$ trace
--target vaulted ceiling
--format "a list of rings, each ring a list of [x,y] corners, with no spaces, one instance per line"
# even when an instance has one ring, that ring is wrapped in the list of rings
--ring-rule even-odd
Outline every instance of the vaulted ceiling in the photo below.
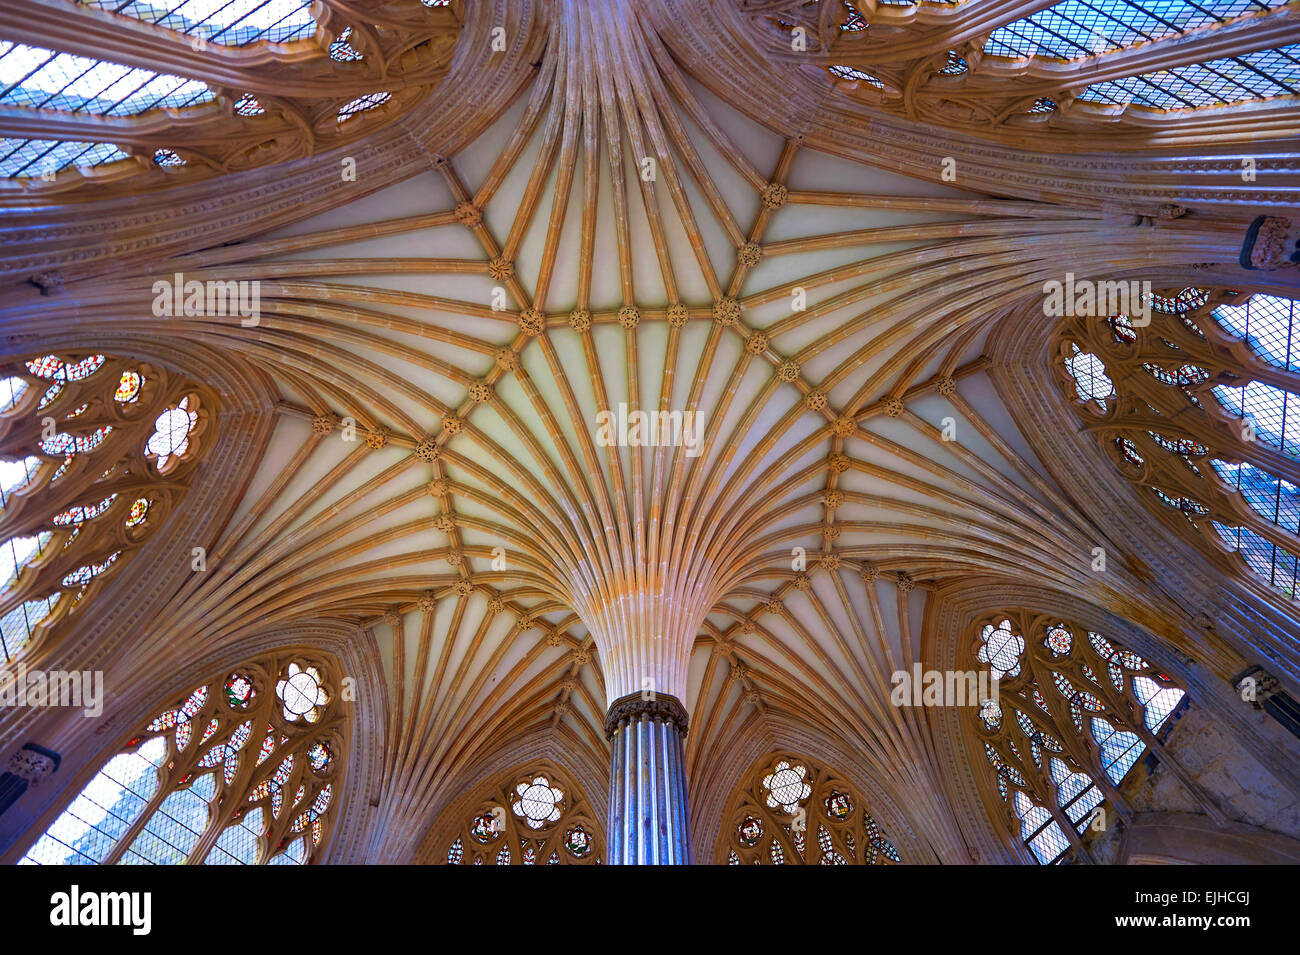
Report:
[[[1112,118],[1094,130],[1083,107],[1044,119],[1011,119],[1010,105],[1061,93],[1060,70],[1039,61],[977,67],[984,38],[1027,6],[1006,3],[859,5],[869,28],[845,31],[835,3],[553,2],[460,4],[436,13],[459,39],[405,62],[414,72],[355,142],[308,135],[271,167],[212,150],[227,132],[194,139],[189,179],[155,171],[65,184],[77,214],[35,184],[6,194],[15,225],[3,248],[6,350],[87,346],[146,357],[228,388],[224,426],[240,439],[194,478],[221,519],[191,533],[215,555],[206,574],[179,576],[148,548],[99,599],[108,609],[138,574],[169,574],[143,622],[114,609],[64,645],[220,646],[305,621],[342,621],[376,657],[384,697],[380,794],[391,849],[407,853],[472,770],[523,734],[548,733],[598,763],[608,702],[647,687],[682,698],[693,716],[687,756],[692,779],[709,780],[739,740],[798,732],[852,752],[904,858],[965,859],[971,842],[953,816],[943,740],[923,714],[888,704],[889,674],[933,657],[927,625],[937,595],[982,579],[1016,580],[1120,613],[1144,606],[1181,620],[1180,600],[1126,565],[1101,578],[1089,566],[1094,546],[1129,548],[1098,492],[1070,480],[1071,463],[1045,456],[1040,431],[1070,434],[1057,397],[1009,400],[1002,377],[1019,374],[998,343],[1046,349],[1038,289],[1068,269],[1082,276],[1241,281],[1235,253],[1257,204],[1296,206],[1297,174],[1269,161],[1295,101],[1252,106],[1253,126],[1230,110],[1213,130],[1204,116]],[[187,279],[260,282],[260,316],[153,317],[151,286],[178,273]],[[610,447],[601,442],[602,410],[693,413],[698,446]],[[375,59],[421,10],[397,3],[364,34]],[[966,93],[940,96],[929,61],[964,49]],[[1205,59],[1262,47],[1233,38],[1183,37]],[[810,60],[767,55],[803,22],[811,32]],[[826,66],[868,70],[900,95],[876,96]],[[357,7],[328,1],[330,28],[369,23]],[[1089,84],[1109,80],[1108,59],[1140,56],[1125,44],[1086,67]],[[1245,140],[1268,174],[1247,185],[1238,173]],[[1295,29],[1295,4],[1259,17],[1262,30]],[[250,67],[221,88],[269,98]],[[327,109],[376,85],[370,80],[329,90]],[[0,34],[29,6],[6,4]]]

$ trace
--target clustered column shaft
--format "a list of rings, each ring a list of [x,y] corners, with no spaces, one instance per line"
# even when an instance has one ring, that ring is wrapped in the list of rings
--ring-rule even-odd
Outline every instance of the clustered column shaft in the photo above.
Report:
[[[604,730],[612,745],[607,860],[609,864],[642,864],[687,865],[692,861],[683,744],[688,721],[685,709],[676,698],[663,695],[631,694],[615,701],[608,713]]]

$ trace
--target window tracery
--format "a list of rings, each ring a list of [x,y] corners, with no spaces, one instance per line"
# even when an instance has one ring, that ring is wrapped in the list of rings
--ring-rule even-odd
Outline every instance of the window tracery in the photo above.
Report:
[[[1215,0],[1206,4],[1181,1],[1155,3],[1112,0],[1064,0],[992,31],[985,43],[983,54],[1016,60],[1034,56],[1061,61],[1073,61],[1128,49],[1136,45],[1172,39],[1284,6],[1286,0]],[[1176,110],[1293,95],[1298,91],[1295,79],[1300,60],[1300,47],[1290,46],[1253,51],[1200,63],[1180,65],[1086,86],[1075,95],[1079,101],[1126,106],[1132,104],[1155,110]]]
[[[604,851],[603,829],[597,822],[580,788],[558,766],[545,762],[506,777],[485,788],[468,818],[454,824],[442,861],[454,865],[520,865],[603,864]]]
[[[1136,105],[1156,110],[1173,110],[1226,105],[1295,95],[1300,89],[1295,77],[1300,63],[1300,45],[1291,45],[1150,72],[1088,86],[1077,95],[1081,101],[1105,104]]]
[[[1186,0],[1131,2],[1127,0],[1064,0],[993,30],[985,44],[983,51],[1011,57],[1029,56],[1036,53],[1069,60],[1127,48],[1139,44],[1175,36],[1283,5],[1286,0],[1212,0],[1197,2]]]
[[[135,116],[159,108],[180,109],[210,101],[214,92],[203,82],[10,41],[0,41],[0,105],[57,111],[65,113],[120,117]]]
[[[184,62],[171,74],[30,43],[0,41],[0,105],[43,112],[51,131],[39,138],[0,137],[0,190],[64,190],[95,182],[101,189],[126,177],[153,185],[238,170],[304,155],[354,138],[372,123],[350,123],[342,130],[339,122],[389,101],[385,115],[406,111],[446,72],[460,20],[458,12],[444,3],[426,3],[417,15],[398,9],[375,9],[359,30],[331,9],[302,0],[268,0],[231,3],[220,0],[171,0],[165,5],[117,0],[69,0],[69,19],[94,17],[96,29],[104,29],[106,17],[146,24],[186,45],[181,61],[209,60],[208,67],[226,66],[254,77],[255,89],[222,89],[187,74]],[[79,140],[61,136],[79,114],[108,117],[129,134],[120,143]],[[249,60],[246,50],[255,46],[268,47],[266,58]],[[373,92],[382,82],[388,92]]]
[[[1149,326],[1135,327],[1126,315],[1113,316],[1107,321],[1082,318],[1068,319],[1060,331],[1061,379],[1088,425],[1119,469],[1142,489],[1157,514],[1180,513],[1185,519],[1171,525],[1191,534],[1226,570],[1241,571],[1243,566],[1288,597],[1297,597],[1297,556],[1300,552],[1300,421],[1297,417],[1300,377],[1296,369],[1300,340],[1295,303],[1291,299],[1226,290],[1184,289],[1155,294]],[[1108,393],[1100,396],[1099,375],[1113,383]]]
[[[78,613],[101,579],[117,568],[154,533],[186,492],[194,472],[215,431],[215,397],[170,372],[128,359],[103,355],[43,354],[0,364],[0,649],[6,663],[28,644],[38,627]]]
[[[781,753],[761,761],[729,799],[722,830],[715,851],[715,864],[748,864],[801,865],[892,864],[901,862],[897,851],[874,820],[857,788],[829,769],[798,755]]]
[[[226,46],[242,46],[259,41],[281,43],[311,37],[316,29],[316,23],[310,12],[311,0],[254,0],[233,4],[226,0],[172,0],[168,4],[143,3],[138,0],[75,0],[80,4],[155,25],[183,35]]]
[[[339,695],[339,675],[333,663],[306,653],[278,652],[240,665],[198,687],[148,721],[92,779],[24,855],[20,864],[305,864],[319,857],[332,827],[347,756],[348,727]],[[311,675],[311,696],[302,698],[302,675]]]
[[[1058,619],[1016,611],[986,617],[975,626],[972,649],[977,660],[985,662],[1001,681],[997,698],[987,700],[972,718],[982,755],[972,757],[988,765],[1014,829],[1040,865],[1061,862],[1086,842],[1097,809],[1119,798],[1120,787],[1146,750],[1153,745],[1186,695],[1171,679],[1138,655],[1087,629]]]
[[[929,16],[910,16],[914,3],[880,3],[865,13],[851,3],[807,2],[782,6],[779,13],[760,13],[781,31],[773,39],[773,53],[799,47],[791,31],[802,29],[801,42],[827,43],[825,66],[839,91],[870,105],[962,128],[1006,129],[1008,140],[1022,146],[1029,136],[1084,132],[1139,145],[1153,124],[1184,129],[1191,135],[1192,111],[1288,98],[1300,94],[1300,45],[1277,45],[1280,32],[1268,28],[1286,14],[1287,0],[1213,0],[1207,3],[1136,0],[1064,0],[997,26],[957,48],[935,55],[933,46],[965,18],[960,5],[952,18],[935,16],[939,3],[923,4]],[[1254,47],[1187,63],[1186,48],[1226,26],[1243,36],[1256,19],[1262,37]],[[906,61],[898,42],[922,50]],[[1147,54],[1140,62],[1129,54],[1139,46]]]
[[[360,114],[381,106],[390,100],[392,94],[382,91],[359,97],[343,105],[338,111],[338,121],[342,123]]]

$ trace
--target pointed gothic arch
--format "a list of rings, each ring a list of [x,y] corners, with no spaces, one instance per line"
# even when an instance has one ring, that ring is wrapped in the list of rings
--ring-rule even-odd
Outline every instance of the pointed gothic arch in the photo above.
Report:
[[[469,804],[460,799],[445,811],[426,842],[433,847],[433,864],[464,865],[494,865],[603,864],[605,855],[605,832],[575,777],[550,759],[539,759],[499,775],[476,788]]]
[[[858,788],[834,770],[794,753],[779,752],[764,757],[752,766],[734,790],[723,813],[723,826],[714,849],[714,864],[833,865],[856,864],[879,865],[898,864],[903,860],[875,820]]]
[[[306,864],[322,854],[333,826],[349,754],[350,713],[343,699],[343,676],[333,657],[306,649],[285,649],[254,658],[213,676],[184,697],[166,703],[126,741],[24,854],[19,864]]]
[[[1256,579],[1291,600],[1300,599],[1300,471],[1294,457],[1300,452],[1300,311],[1294,299],[1240,289],[1187,287],[1159,290],[1152,293],[1147,324],[1120,313],[1104,319],[1072,318],[1063,323],[1056,342],[1057,376],[1079,415],[1121,473],[1140,489],[1141,498],[1158,519],[1198,545],[1221,568],[1244,580]]]
[[[103,585],[161,526],[187,492],[199,462],[214,440],[220,404],[215,392],[166,369],[129,358],[91,352],[38,353],[0,363],[0,565],[0,646],[2,663],[39,650],[40,640],[61,626],[74,627]]]
[[[105,163],[0,182],[18,237],[2,254],[6,339],[17,348],[83,342],[156,361],[212,384],[224,402],[220,450],[209,449],[203,479],[184,501],[186,535],[155,535],[148,561],[81,560],[104,600],[59,647],[75,664],[170,681],[216,668],[186,659],[310,617],[372,655],[373,769],[328,852],[346,860],[405,861],[465,781],[527,767],[495,794],[507,860],[530,851],[513,804],[551,805],[574,791],[529,758],[553,755],[599,806],[604,789],[580,763],[610,764],[603,714],[611,701],[645,691],[679,697],[685,774],[709,822],[694,855],[709,859],[733,780],[762,752],[805,753],[843,769],[908,862],[974,860],[992,844],[986,812],[953,813],[933,727],[948,715],[898,715],[880,691],[894,667],[926,662],[919,622],[942,589],[996,574],[1016,577],[1018,592],[989,606],[1021,606],[1030,585],[1045,584],[1136,622],[1218,679],[1265,654],[1295,686],[1295,640],[1264,642],[1250,615],[1203,588],[1183,600],[1195,549],[1158,544],[1113,558],[1109,577],[1090,575],[1085,557],[1128,488],[1042,474],[1078,457],[1034,458],[1037,421],[1009,430],[988,379],[1053,366],[1043,353],[1019,367],[989,344],[1003,319],[1027,340],[1040,334],[1015,311],[1042,280],[1064,269],[1196,268],[1195,282],[1230,284],[1245,214],[1261,202],[1295,205],[1281,103],[1223,106],[1223,118],[1125,115],[1103,123],[1047,58],[1025,49],[1023,69],[982,48],[989,31],[1014,24],[1015,3],[995,4],[979,32],[947,43],[974,5],[794,0],[452,3],[469,36],[438,90],[421,87],[438,65],[411,47],[436,0],[374,3],[378,35],[340,19],[347,4],[256,0],[295,9],[304,33],[264,39],[303,44],[302,70],[248,70],[180,110],[223,110],[212,126],[181,116],[193,139],[147,141],[177,131],[176,116],[118,116],[133,135],[129,180]],[[264,322],[252,327],[225,313],[151,320],[146,289],[178,269],[265,283]],[[102,733],[40,714],[0,712],[0,737],[48,743],[67,758],[58,786],[80,788],[93,758],[147,703],[127,679],[130,707]],[[641,404],[701,413],[705,441],[688,450],[591,440],[591,418]],[[837,55],[822,65],[771,61],[738,22],[809,15]],[[168,50],[168,75],[198,85],[227,46],[262,44],[171,23],[147,50]],[[1185,33],[1112,43],[1100,66],[1146,55],[1150,68],[1211,36],[1244,43],[1238,23],[1199,23]],[[277,121],[292,111],[321,150],[283,153],[242,137]],[[1256,50],[1265,53],[1300,12],[1260,0]],[[88,543],[104,496],[61,503]],[[56,813],[49,789],[7,814],[8,840],[30,812]],[[1255,187],[1227,143],[1268,151]],[[247,373],[244,403],[209,368],[223,363]],[[335,148],[357,142],[357,179],[340,178]],[[202,578],[188,572],[195,544],[221,556]],[[110,18],[79,9],[92,39],[108,38]],[[8,0],[0,26],[14,24],[14,10],[69,0]],[[195,38],[220,48],[191,58],[175,48]],[[545,742],[525,753],[511,747],[527,734]],[[1051,423],[1074,440],[1068,412]],[[275,95],[312,104],[277,110]],[[1169,171],[1194,168],[1194,188]],[[510,40],[495,48],[502,13]],[[1151,549],[1170,552],[1156,574]]]
[[[1092,834],[1108,827],[1106,812],[1128,816],[1123,783],[1149,749],[1159,750],[1187,695],[1173,679],[1139,655],[1110,641],[1102,634],[1050,615],[1008,610],[978,620],[968,651],[1000,681],[997,697],[967,711],[981,751],[969,755],[995,784],[1010,823],[1039,864],[1053,864],[1072,854],[1087,855],[1086,845]]]

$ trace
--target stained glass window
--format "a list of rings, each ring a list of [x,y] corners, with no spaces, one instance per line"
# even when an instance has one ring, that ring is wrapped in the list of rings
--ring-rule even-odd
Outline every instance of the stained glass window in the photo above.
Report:
[[[234,674],[220,676],[160,712],[109,761],[25,854],[20,864],[304,864],[318,853],[333,820],[333,792],[343,775],[337,759],[319,759],[320,752],[344,753],[347,724],[341,705],[329,704],[319,720],[309,725],[284,720],[274,687],[291,665],[321,673],[327,685],[337,678],[330,663],[275,655],[241,665]],[[256,760],[249,743],[259,740]],[[195,726],[206,727],[196,740]]]
[[[1182,109],[1221,105],[1293,95],[1300,91],[1300,45],[1266,50],[1109,81],[1089,86],[1078,94],[1080,100],[1117,104],[1131,104],[1165,110]]]
[[[139,372],[134,370],[128,370],[121,373],[118,386],[113,399],[121,404],[128,404],[134,402],[137,398],[144,380]]]
[[[376,108],[389,100],[392,95],[388,92],[376,92],[359,97],[347,103],[338,110],[338,121],[342,123],[360,113]]]
[[[76,0],[84,5],[145,22],[194,38],[224,46],[242,46],[261,41],[281,43],[313,37],[316,26],[310,11],[311,0],[165,0],[161,2],[143,2],[139,0]]]
[[[148,498],[138,498],[133,502],[130,510],[124,522],[127,527],[136,527],[143,523],[146,519],[150,504]]]
[[[486,785],[476,799],[475,808],[465,820],[451,816],[437,826],[428,847],[429,861],[457,865],[505,865],[598,864],[603,862],[603,832],[581,790],[563,770],[550,763],[540,763],[529,771],[512,773]]]
[[[177,167],[186,165],[186,160],[174,150],[166,148],[161,148],[154,151],[154,161],[157,165],[165,167]]]
[[[215,95],[203,82],[7,41],[0,41],[0,105],[102,116],[135,116],[156,108],[178,109],[211,101]]]
[[[55,516],[51,519],[54,524],[60,526],[67,526],[76,525],[88,520],[92,520],[104,512],[113,502],[117,498],[115,493],[95,504],[83,506],[81,505],[75,506]]]
[[[1138,328],[1121,315],[1110,318],[1111,335],[1098,334],[1095,324],[1080,320],[1067,321],[1061,334],[1072,357],[1063,364],[1085,409],[1101,408],[1098,393],[1121,394],[1120,414],[1111,414],[1099,434],[1130,477],[1142,483],[1149,501],[1182,515],[1199,533],[1196,539],[1230,567],[1224,555],[1234,551],[1249,570],[1289,597],[1297,597],[1297,537],[1300,532],[1300,487],[1278,473],[1278,456],[1300,458],[1300,409],[1287,377],[1298,369],[1294,301],[1276,296],[1188,287],[1153,292],[1150,324]],[[1149,427],[1150,416],[1168,418],[1168,426]],[[1178,462],[1176,467],[1147,468],[1156,460]],[[1238,341],[1249,346],[1250,356],[1244,360]]]
[[[258,99],[250,93],[244,93],[236,102],[234,106],[234,111],[237,115],[247,117],[262,115],[265,113],[265,109]]]
[[[155,431],[146,444],[146,451],[150,454],[157,456],[157,466],[160,472],[164,472],[173,456],[178,457],[184,455],[188,447],[189,434],[197,421],[197,412],[190,410],[191,399],[187,395],[176,407],[168,409],[158,416],[155,422]]]
[[[1105,802],[1106,794],[1096,781],[1101,775],[1118,787],[1182,702],[1186,694],[1165,675],[1156,673],[1144,659],[1100,635],[1070,623],[1019,612],[996,616],[976,627],[973,647],[978,660],[988,663],[989,633],[1012,633],[1016,639],[1018,671],[1003,675],[998,700],[975,711],[974,725],[998,792],[1025,846],[1041,865],[1059,862],[1086,843],[1094,811]],[[1081,766],[1074,755],[1098,753],[1097,758]],[[1073,735],[1086,745],[1068,748],[1062,741]],[[1137,726],[1128,722],[1131,713],[1141,717]],[[1055,689],[1045,697],[1040,688],[1045,684]],[[1001,718],[1008,711],[1014,719]]]
[[[106,571],[115,563],[121,552],[116,551],[99,560],[83,565],[65,576],[62,580],[62,586],[72,588],[78,588],[83,586]]]
[[[153,485],[156,479],[139,467],[142,448],[149,455],[167,451],[160,459],[173,487],[183,493],[192,465],[181,467],[182,461],[197,461],[195,438],[204,431],[197,394],[173,375],[116,356],[82,354],[43,354],[0,362],[0,402],[9,401],[2,413],[11,420],[30,416],[26,424],[38,435],[29,449],[13,448],[0,461],[0,508],[7,508],[17,494],[27,499],[0,554],[0,624],[5,662],[27,645],[43,623],[50,633],[58,621],[76,616],[85,597],[97,590],[99,581],[115,572],[159,525],[166,509],[180,498],[170,495],[161,509]],[[62,425],[52,433],[43,419],[49,417]]]
[[[1052,6],[1000,27],[989,36],[984,48],[984,53],[1012,57],[1037,55],[1069,60],[1124,49],[1140,43],[1175,36],[1283,5],[1284,0],[1085,0],[1064,0]]]
[[[969,68],[968,62],[955,51],[949,50],[947,54],[947,61],[944,67],[939,71],[941,75],[960,75],[968,72]]]
[[[862,81],[880,89],[884,89],[884,83],[877,77],[860,69],[842,65],[833,65],[828,68],[832,74],[839,78],[854,81]]]
[[[1053,625],[1047,629],[1046,644],[1056,656],[1068,654],[1072,646],[1072,636],[1067,628],[1061,625]]]
[[[830,865],[865,864],[891,864],[901,861],[897,851],[872,817],[857,789],[837,774],[811,760],[792,754],[775,754],[758,763],[728,800],[723,830],[714,851],[717,864]]]
[[[351,45],[350,40],[353,31],[351,27],[347,27],[331,44],[329,50],[331,59],[341,62],[355,62],[363,59],[363,55]]]
[[[84,435],[74,435],[60,432],[42,440],[39,445],[40,450],[47,455],[58,456],[90,453],[113,431],[112,425],[105,425]]]
[[[30,373],[40,378],[57,382],[80,381],[95,373],[104,364],[105,355],[93,354],[77,360],[70,359],[66,360],[55,355],[47,355],[26,361],[25,366]]]

